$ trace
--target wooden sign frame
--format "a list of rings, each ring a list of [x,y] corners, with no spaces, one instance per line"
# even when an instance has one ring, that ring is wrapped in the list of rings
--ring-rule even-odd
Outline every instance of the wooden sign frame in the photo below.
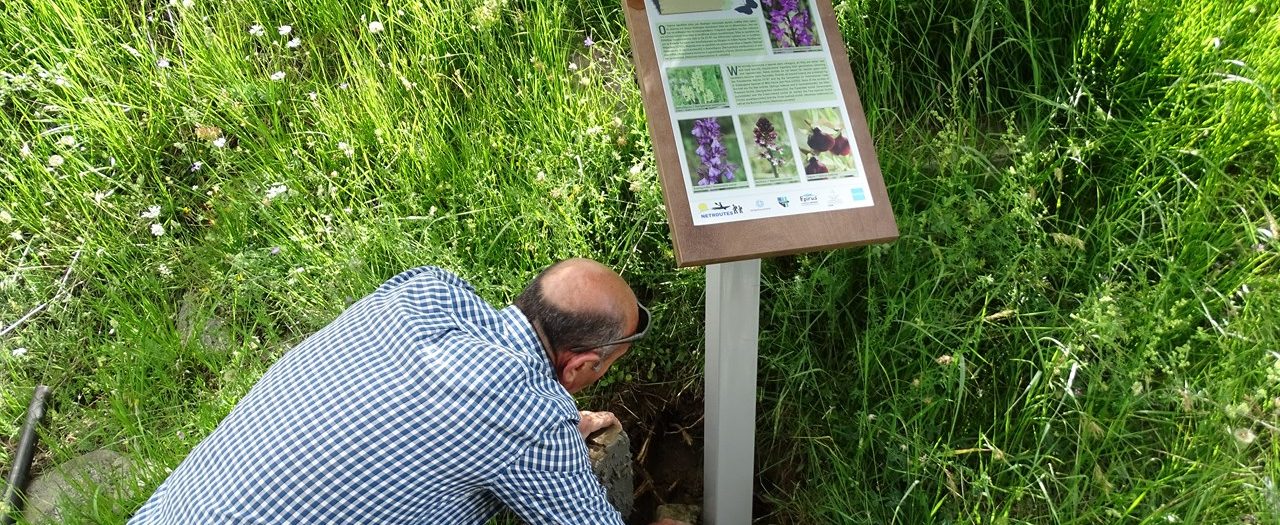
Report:
[[[831,0],[815,0],[827,49],[835,68],[839,92],[846,106],[852,131],[873,205],[868,207],[817,212],[706,225],[694,224],[675,133],[661,76],[659,60],[649,22],[649,10],[657,11],[650,0],[623,0],[626,21],[632,41],[634,63],[653,143],[678,265],[686,267],[893,241],[898,237],[898,231],[853,76],[845,44],[839,32]]]

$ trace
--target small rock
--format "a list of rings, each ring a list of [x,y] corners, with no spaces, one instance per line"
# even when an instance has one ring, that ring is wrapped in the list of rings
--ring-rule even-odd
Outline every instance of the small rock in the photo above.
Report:
[[[634,509],[634,475],[629,438],[620,425],[616,424],[591,435],[587,441],[590,462],[594,473],[605,489],[608,500],[616,508],[625,520]]]
[[[227,350],[231,345],[231,339],[228,328],[224,320],[215,315],[210,315],[206,318],[201,319],[199,315],[198,298],[193,291],[184,295],[179,304],[176,320],[176,326],[183,343],[187,344],[197,338],[202,345],[208,349],[221,352]]]
[[[64,462],[35,478],[26,492],[26,506],[23,517],[32,524],[59,523],[63,521],[61,509],[65,506],[85,507],[93,501],[96,506],[101,498],[108,502],[130,497],[136,486],[131,475],[132,463],[128,457],[109,449],[99,449]]]
[[[678,504],[666,504],[658,507],[657,511],[656,520],[670,519],[692,525],[698,525],[701,513],[700,506],[696,505]]]

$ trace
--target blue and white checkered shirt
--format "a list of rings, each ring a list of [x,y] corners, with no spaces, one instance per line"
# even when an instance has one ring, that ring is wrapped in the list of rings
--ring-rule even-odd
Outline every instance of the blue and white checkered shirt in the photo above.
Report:
[[[559,384],[531,325],[515,306],[495,311],[465,281],[440,268],[422,267],[395,276],[277,361],[214,431],[193,450],[128,523],[132,525],[269,524],[461,524],[486,522],[505,504],[530,524],[622,523],[590,469],[585,443],[577,428],[579,414],[572,396]]]

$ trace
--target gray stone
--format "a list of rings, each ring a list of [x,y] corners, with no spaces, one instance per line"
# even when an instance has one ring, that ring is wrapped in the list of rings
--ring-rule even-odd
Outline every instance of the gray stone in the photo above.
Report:
[[[660,521],[664,519],[669,519],[693,525],[698,525],[701,513],[700,505],[675,504],[660,505],[657,510],[656,520]]]
[[[591,435],[587,441],[589,456],[593,471],[605,489],[609,501],[621,514],[624,519],[630,515],[634,507],[634,476],[629,437],[620,425],[616,424]]]
[[[26,493],[26,506],[22,517],[32,524],[61,523],[63,516],[61,511],[62,507],[81,507],[130,497],[136,488],[131,472],[133,468],[131,460],[126,456],[108,449],[100,449],[69,460],[36,477],[30,484]]]
[[[231,338],[229,329],[224,320],[217,316],[211,314],[206,317],[199,312],[198,298],[194,292],[186,293],[179,303],[176,319],[176,327],[184,344],[188,344],[193,340],[197,340],[208,349],[221,352],[231,348]]]

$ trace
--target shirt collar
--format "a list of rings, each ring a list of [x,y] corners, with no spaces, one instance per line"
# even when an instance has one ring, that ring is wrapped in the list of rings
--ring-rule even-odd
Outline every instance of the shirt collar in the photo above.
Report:
[[[512,339],[519,351],[537,357],[536,361],[539,362],[548,375],[554,375],[550,361],[538,336],[530,321],[517,306],[511,305],[499,311],[499,314],[502,318],[505,331]]]

